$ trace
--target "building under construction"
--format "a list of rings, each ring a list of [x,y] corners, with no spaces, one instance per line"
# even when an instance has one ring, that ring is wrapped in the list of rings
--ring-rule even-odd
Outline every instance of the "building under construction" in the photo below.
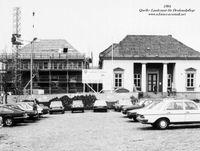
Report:
[[[82,69],[88,69],[91,59],[87,58],[84,54],[80,53],[71,45],[65,40],[59,39],[49,39],[47,40],[37,40],[30,43],[19,49],[17,54],[1,54],[0,61],[6,63],[6,81],[7,91],[12,92],[16,94],[27,93],[30,89],[31,73],[32,71],[32,90],[44,91],[45,94],[64,93],[68,93],[83,92],[82,75]],[[3,80],[1,80],[0,85],[3,85]]]

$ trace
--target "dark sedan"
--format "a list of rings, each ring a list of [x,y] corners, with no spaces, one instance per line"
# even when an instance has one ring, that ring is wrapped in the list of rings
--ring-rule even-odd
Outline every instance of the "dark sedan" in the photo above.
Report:
[[[38,118],[38,114],[37,110],[33,109],[33,108],[29,103],[25,102],[19,102],[15,104],[18,106],[16,107],[18,107],[26,112],[29,118],[29,119],[33,119]]]
[[[130,110],[127,112],[127,117],[134,120],[135,121],[137,121],[137,114],[138,116],[137,112],[143,110],[144,109],[148,109],[152,107],[153,106],[154,106],[160,102],[162,101],[160,100],[153,100],[155,101],[151,101],[153,102],[149,104],[142,108]]]
[[[152,104],[152,100],[141,100],[140,102],[134,105],[126,106],[122,107],[122,113],[124,114],[128,114],[126,113],[130,110],[139,109],[144,107],[150,104],[151,102]]]
[[[93,106],[93,110],[94,112],[101,111],[107,112],[108,109],[107,104],[105,100],[96,100]]]
[[[1,107],[0,105],[0,117],[2,117],[3,123],[3,125],[7,126],[11,126],[15,123],[20,122],[27,118],[28,117],[26,113],[23,111],[16,109],[7,107],[2,105]]]

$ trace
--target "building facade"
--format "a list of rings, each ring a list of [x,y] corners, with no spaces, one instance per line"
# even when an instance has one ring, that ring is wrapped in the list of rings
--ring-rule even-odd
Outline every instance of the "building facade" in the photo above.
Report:
[[[82,69],[85,69],[89,68],[89,61],[91,61],[88,57],[87,59],[85,55],[79,52],[71,45],[65,40],[59,39],[51,40],[53,39],[39,40],[25,46],[19,50],[18,59],[18,76],[20,76],[21,81],[21,88],[24,92],[30,90],[30,80],[31,64],[32,64],[33,82],[33,90],[44,90],[44,94],[63,93],[74,93],[83,91],[82,76]],[[9,70],[13,70],[13,61],[8,61],[7,65]],[[13,80],[8,80],[9,84],[9,87],[12,87]],[[8,60],[11,55],[8,55]],[[31,62],[32,59],[32,63]]]
[[[105,77],[103,81],[103,89],[108,90],[120,88],[125,88],[131,91],[138,90],[147,93],[153,92],[155,93],[160,92],[165,93],[175,91],[178,93],[200,93],[200,53],[187,46],[174,38],[170,35],[165,36],[149,35],[128,35],[121,41],[117,44],[114,44],[108,48],[104,51],[100,53],[100,60],[99,64],[102,69],[106,73]]]

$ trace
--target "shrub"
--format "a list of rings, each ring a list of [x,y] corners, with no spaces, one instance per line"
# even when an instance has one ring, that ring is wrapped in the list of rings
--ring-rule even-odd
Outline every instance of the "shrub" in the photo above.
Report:
[[[71,105],[73,100],[71,99],[73,98],[71,98],[66,95],[62,96],[60,99],[62,102],[65,109],[66,110],[67,110],[71,109]]]
[[[71,107],[73,100],[82,100],[84,105],[85,109],[92,109],[94,102],[98,99],[96,99],[95,95],[85,95],[75,96],[72,98],[71,98],[66,95],[59,98],[61,99],[58,100],[61,100],[65,108],[65,110],[70,110],[71,108]]]

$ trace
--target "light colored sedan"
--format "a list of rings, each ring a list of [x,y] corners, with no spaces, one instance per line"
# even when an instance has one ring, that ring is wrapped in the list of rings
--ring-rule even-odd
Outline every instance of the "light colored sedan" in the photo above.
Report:
[[[142,123],[145,124],[150,124],[154,127],[161,129],[166,129],[171,124],[187,124],[200,123],[200,107],[194,102],[190,100],[167,99],[153,106],[147,110],[144,110],[138,111],[138,115],[137,120]]]
[[[52,101],[50,104],[49,114],[51,114],[55,112],[61,112],[63,115],[65,112],[64,107],[61,101]]]
[[[126,106],[132,106],[133,104],[130,99],[121,99],[123,100],[118,100],[116,104],[115,102],[114,109],[116,111],[117,111],[121,112],[122,108]]]

